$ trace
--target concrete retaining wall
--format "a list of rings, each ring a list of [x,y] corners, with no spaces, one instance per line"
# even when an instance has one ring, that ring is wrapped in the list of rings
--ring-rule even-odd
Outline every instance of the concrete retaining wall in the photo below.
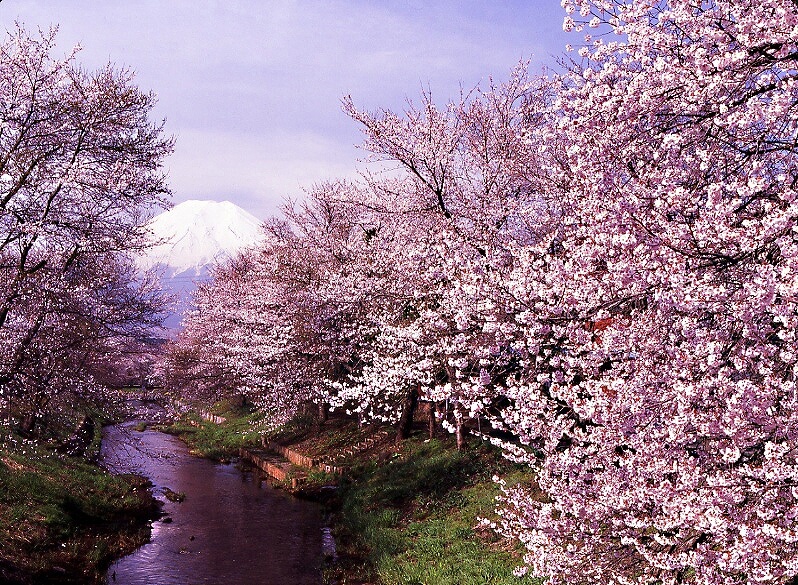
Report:
[[[322,462],[318,459],[309,457],[287,447],[268,441],[264,437],[261,442],[266,449],[279,454],[295,465],[301,467],[308,469],[316,468],[330,474],[339,475],[343,474],[345,468]]]
[[[265,445],[265,447],[270,450],[281,455],[295,465],[309,469],[314,467],[318,464],[318,460],[306,456],[287,447],[271,442]]]
[[[249,462],[266,473],[271,477],[280,481],[284,481],[292,480],[292,484],[299,479],[291,477],[290,471],[271,461],[265,453],[258,452],[243,448],[238,451],[241,459]]]
[[[227,418],[212,414],[208,411],[198,411],[199,416],[206,421],[212,422],[216,424],[221,424],[225,422]]]

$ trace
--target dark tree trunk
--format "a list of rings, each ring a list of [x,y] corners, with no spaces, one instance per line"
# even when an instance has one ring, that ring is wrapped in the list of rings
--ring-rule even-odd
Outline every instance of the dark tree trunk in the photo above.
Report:
[[[19,433],[24,437],[31,437],[33,434],[37,419],[35,411],[30,413],[26,413],[22,418],[20,422],[19,429]]]
[[[436,420],[437,410],[437,403],[433,401],[429,402],[428,423],[428,433],[429,439],[435,438],[437,431],[437,424]]]
[[[329,417],[329,410],[327,402],[320,402],[318,405],[318,419],[321,424],[327,421]]]
[[[77,428],[73,435],[64,443],[59,447],[58,451],[73,456],[83,456],[93,440],[95,429],[95,424],[92,418],[87,416],[83,420]]]
[[[419,388],[416,387],[409,390],[403,402],[401,416],[398,424],[396,442],[399,443],[410,436],[411,429],[415,412],[418,404],[419,392]]]

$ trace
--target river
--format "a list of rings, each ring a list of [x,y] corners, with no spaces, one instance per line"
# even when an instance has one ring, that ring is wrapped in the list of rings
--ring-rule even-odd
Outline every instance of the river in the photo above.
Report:
[[[323,523],[318,505],[296,499],[263,483],[252,472],[243,472],[231,464],[220,464],[190,455],[185,445],[176,437],[150,430],[136,431],[132,423],[106,427],[101,452],[102,463],[113,472],[140,474],[150,479],[156,497],[163,502],[164,518],[153,523],[151,542],[113,564],[108,571],[107,583],[115,585],[184,585],[204,584],[319,585],[321,581]],[[164,495],[170,491],[186,495],[183,502],[171,501]]]

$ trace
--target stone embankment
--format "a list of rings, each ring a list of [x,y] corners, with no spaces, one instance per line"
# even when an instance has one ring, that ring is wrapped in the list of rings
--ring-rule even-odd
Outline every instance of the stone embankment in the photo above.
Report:
[[[217,424],[224,424],[227,420],[225,417],[219,416],[212,413],[210,411],[200,410],[198,413],[202,420],[208,421]]]
[[[291,484],[292,488],[296,488],[307,479],[308,471],[316,469],[332,475],[342,475],[347,468],[347,460],[373,448],[387,439],[391,436],[391,431],[384,429],[380,429],[356,443],[318,457],[311,457],[294,448],[271,441],[266,436],[261,439],[263,450],[241,448],[239,454],[241,459],[250,463],[278,481]]]
[[[270,477],[278,481],[292,484],[292,487],[296,487],[300,482],[301,476],[295,473],[289,461],[273,455],[263,450],[256,450],[244,448],[240,448],[239,453],[242,460],[246,461],[264,472]]]

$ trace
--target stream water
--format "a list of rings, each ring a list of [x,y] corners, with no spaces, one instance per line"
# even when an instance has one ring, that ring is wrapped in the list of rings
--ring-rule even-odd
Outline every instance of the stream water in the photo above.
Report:
[[[264,484],[252,473],[242,471],[230,464],[219,464],[190,455],[185,445],[175,437],[155,431],[136,431],[131,423],[105,428],[101,455],[102,463],[113,472],[141,474],[151,480],[156,498],[164,502],[164,518],[153,523],[151,542],[113,564],[108,572],[107,583],[117,585],[185,585],[204,584],[317,585],[321,583],[323,525],[319,508],[314,504],[296,499]],[[165,496],[170,491],[186,495],[183,502],[172,502]]]

